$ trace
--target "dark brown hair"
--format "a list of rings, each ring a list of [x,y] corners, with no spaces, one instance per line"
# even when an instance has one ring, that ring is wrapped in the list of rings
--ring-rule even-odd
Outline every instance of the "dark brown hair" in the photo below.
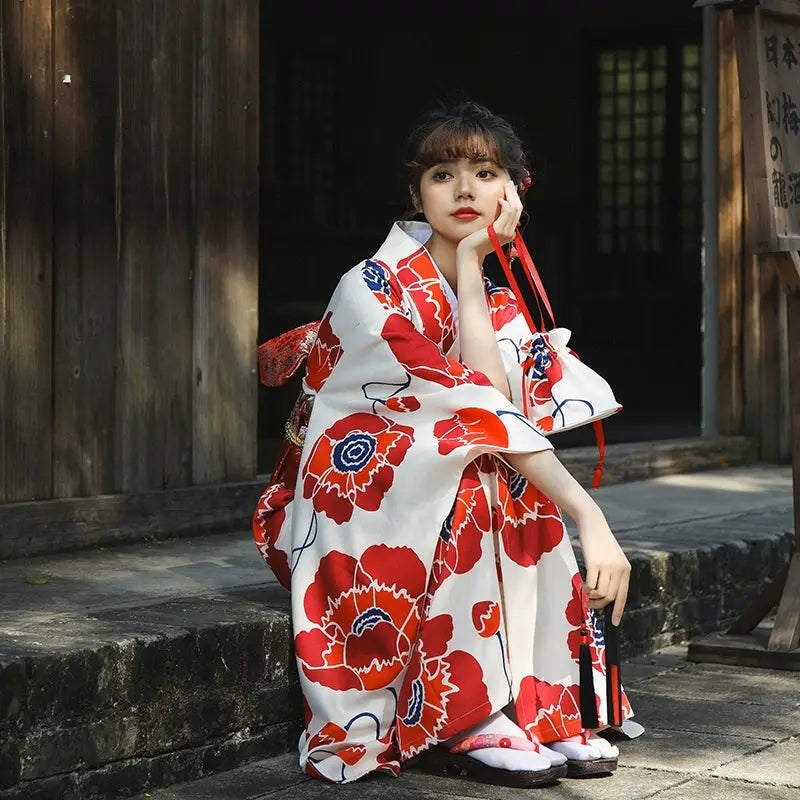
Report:
[[[507,171],[514,182],[519,188],[527,174],[527,159],[520,137],[508,121],[477,102],[468,99],[450,103],[441,101],[422,116],[411,132],[407,141],[405,162],[408,172],[408,184],[418,197],[422,174],[432,166],[443,161],[461,158],[492,160]]]

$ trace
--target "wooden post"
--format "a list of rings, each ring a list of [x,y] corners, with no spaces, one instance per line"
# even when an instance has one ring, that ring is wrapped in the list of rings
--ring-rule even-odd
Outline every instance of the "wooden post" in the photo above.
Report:
[[[732,7],[740,99],[747,214],[747,249],[755,254],[749,288],[756,292],[746,300],[747,306],[758,318],[760,375],[759,410],[762,454],[772,460],[788,456],[791,448],[793,472],[795,552],[788,567],[767,587],[728,632],[730,642],[703,640],[689,644],[689,658],[696,661],[735,660],[736,649],[745,647],[741,663],[753,663],[753,645],[735,637],[753,630],[777,603],[777,615],[764,654],[763,663],[776,664],[771,656],[778,652],[787,654],[787,668],[800,668],[797,649],[800,644],[800,257],[800,134],[796,110],[800,102],[800,0],[762,0],[753,4],[728,0],[697,0],[696,6]],[[791,434],[780,420],[788,405],[791,419]]]
[[[719,297],[718,348],[719,370],[718,409],[719,432],[726,435],[741,434],[743,430],[743,350],[753,328],[748,328],[748,338],[742,335],[743,326],[741,300],[744,279],[742,267],[743,247],[744,200],[742,166],[742,143],[738,79],[734,36],[733,11],[726,10],[718,14],[718,107],[726,111],[719,118],[718,173],[719,210],[718,233]]]
[[[800,646],[800,258],[796,251],[780,255],[779,274],[787,294],[787,306],[789,349],[789,364],[791,395],[794,401],[791,409],[795,552],[789,567],[782,596],[768,646],[769,650],[791,650]]]

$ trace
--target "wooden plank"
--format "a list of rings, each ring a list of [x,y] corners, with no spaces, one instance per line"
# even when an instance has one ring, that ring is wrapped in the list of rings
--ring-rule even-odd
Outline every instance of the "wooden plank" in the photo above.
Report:
[[[782,16],[793,19],[800,18],[800,2],[797,0],[758,0],[762,10],[777,16]]]
[[[787,252],[779,259],[778,266],[779,278],[786,294],[800,292],[800,255],[796,252]]]
[[[127,491],[186,485],[191,482],[192,285],[194,212],[192,191],[194,74],[197,8],[193,2],[119,0],[117,23],[119,50],[119,93],[117,193],[116,205],[119,236],[119,366],[116,397],[116,442],[117,488]]]
[[[794,650],[800,645],[800,552],[796,552],[792,559],[781,599],[768,645],[769,650],[789,651]]]
[[[791,407],[791,432],[793,476],[793,501],[795,530],[796,554],[800,554],[800,292],[793,292],[787,295],[788,336],[789,344],[789,371],[791,396],[793,400]]]
[[[718,158],[718,205],[719,211],[718,232],[719,308],[718,339],[718,421],[720,434],[737,434],[743,431],[744,419],[742,315],[743,261],[744,192],[742,169],[742,142],[739,91],[732,11],[724,11],[718,14],[718,47],[719,59],[718,76],[719,135]]]
[[[742,635],[712,634],[689,642],[686,660],[697,663],[715,663],[762,668],[800,671],[800,648],[789,651],[771,651],[767,649],[768,632],[758,628],[752,635]]]
[[[779,308],[784,302],[783,292],[778,279],[776,254],[763,254],[756,257],[759,274],[759,316],[761,349],[759,354],[760,414],[759,420],[761,453],[762,460],[773,462],[781,461],[785,444],[780,441],[781,426],[781,412],[784,411],[781,380],[782,374],[781,358],[783,339]]]
[[[0,248],[0,284],[3,288],[0,309],[0,406],[4,410],[0,422],[0,501],[26,500],[50,497],[52,490],[51,349],[52,323],[52,84],[51,7],[49,3],[21,3],[14,0],[4,0],[0,6],[0,91],[2,95],[2,193]]]
[[[735,10],[734,15],[734,27],[740,95],[746,194],[748,201],[747,249],[751,251],[772,250],[777,236],[775,222],[770,205],[771,189],[766,166],[769,162],[761,100],[762,88],[764,82],[757,50],[760,28],[758,15],[752,12]]]
[[[54,419],[53,444],[54,449],[53,488],[55,497],[98,494],[114,490],[114,403],[117,318],[117,254],[115,204],[115,138],[117,103],[116,8],[114,3],[86,3],[73,0],[54,0],[54,141],[56,177],[54,187],[55,338],[53,343]]]
[[[196,87],[197,187],[197,254],[195,284],[194,480],[198,483],[245,479],[256,473],[257,378],[256,367],[258,280],[258,125],[259,3],[255,0],[242,0],[234,5],[216,0],[203,0],[195,5],[202,17]]]
[[[765,588],[762,592],[729,628],[725,635],[742,635],[750,633],[778,604],[782,595],[788,573],[788,564]]]
[[[0,504],[0,560],[46,555],[80,549],[181,537],[194,537],[217,533],[235,533],[239,536],[250,528],[253,512],[267,481],[263,478],[245,482],[126,493],[96,495],[91,497],[65,498],[38,502]],[[253,558],[258,560],[258,553],[253,545]]]

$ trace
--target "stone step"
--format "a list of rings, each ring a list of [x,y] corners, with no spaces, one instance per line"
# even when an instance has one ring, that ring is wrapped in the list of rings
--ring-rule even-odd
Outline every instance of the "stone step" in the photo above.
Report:
[[[270,476],[262,475],[251,481],[231,484],[194,486],[175,489],[18,503],[0,504],[0,559],[12,559],[112,545],[234,531],[249,527],[253,511]],[[758,456],[753,440],[745,436],[676,438],[653,441],[608,444],[603,486],[672,474],[753,464]],[[582,485],[590,487],[598,456],[597,446],[563,446],[572,440],[556,436],[552,439],[559,455]],[[587,431],[570,431],[560,435],[566,438],[580,433],[579,442],[586,439]]]
[[[5,562],[0,572],[0,800],[80,799],[111,800],[215,773],[274,754],[295,752],[301,725],[301,706],[294,659],[287,593],[275,583],[258,555],[249,532],[177,539]],[[757,465],[743,468],[678,475],[602,488],[595,494],[633,567],[631,590],[621,633],[624,657],[632,657],[720,626],[737,615],[788,559],[793,547],[790,468]]]

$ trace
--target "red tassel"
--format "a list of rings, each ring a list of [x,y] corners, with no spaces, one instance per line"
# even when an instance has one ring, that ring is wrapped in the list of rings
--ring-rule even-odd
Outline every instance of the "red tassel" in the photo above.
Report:
[[[605,635],[606,675],[608,719],[608,725],[620,726],[623,722],[622,711],[622,690],[620,670],[619,641],[619,628],[611,623],[612,605],[608,605],[605,610],[604,631]]]
[[[593,675],[592,658],[588,641],[588,631],[585,626],[581,626],[581,643],[579,649],[579,700],[582,724],[582,728],[595,728],[599,727]]]

